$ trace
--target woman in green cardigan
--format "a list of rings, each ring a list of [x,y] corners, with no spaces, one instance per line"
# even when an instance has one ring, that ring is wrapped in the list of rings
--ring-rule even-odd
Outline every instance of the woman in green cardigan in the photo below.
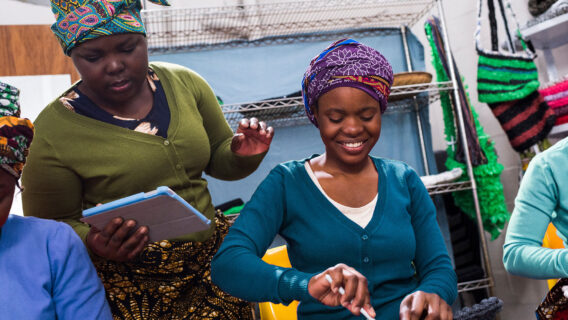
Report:
[[[23,179],[24,214],[63,221],[71,225],[85,242],[105,287],[109,303],[116,319],[246,319],[251,317],[250,305],[223,292],[210,282],[210,261],[230,226],[223,216],[215,214],[203,172],[220,179],[232,180],[243,178],[255,170],[266,153],[273,137],[273,129],[254,118],[242,120],[235,135],[227,124],[212,89],[198,74],[181,66],[163,63],[149,63],[145,30],[140,20],[140,0],[79,0],[63,2],[52,0],[52,8],[57,20],[52,27],[66,54],[70,56],[82,79],[45,108],[36,120],[36,138],[31,148]],[[159,186],[168,186],[214,222],[210,229],[178,238],[148,244],[148,228],[130,220],[114,219],[100,231],[79,221],[84,209],[137,193],[152,190]],[[166,5],[166,0],[151,0]]]

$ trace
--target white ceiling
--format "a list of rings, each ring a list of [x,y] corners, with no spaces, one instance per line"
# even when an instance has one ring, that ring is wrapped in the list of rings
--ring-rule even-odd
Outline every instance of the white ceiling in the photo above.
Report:
[[[50,0],[18,0],[16,1],[23,2],[38,5],[46,6],[50,6]]]

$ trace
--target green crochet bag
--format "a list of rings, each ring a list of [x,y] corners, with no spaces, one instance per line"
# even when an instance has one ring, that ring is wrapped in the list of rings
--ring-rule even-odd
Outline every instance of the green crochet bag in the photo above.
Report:
[[[492,103],[504,102],[523,98],[529,95],[538,89],[539,85],[537,68],[534,62],[535,55],[527,47],[521,37],[517,25],[517,33],[525,50],[521,52],[517,52],[513,43],[509,29],[507,19],[502,0],[497,0],[500,8],[502,18],[511,52],[498,51],[497,25],[494,0],[487,0],[488,14],[490,25],[492,50],[484,50],[480,45],[481,15],[483,1],[479,0],[477,27],[475,37],[478,56],[478,65],[477,82],[478,98],[479,102]]]

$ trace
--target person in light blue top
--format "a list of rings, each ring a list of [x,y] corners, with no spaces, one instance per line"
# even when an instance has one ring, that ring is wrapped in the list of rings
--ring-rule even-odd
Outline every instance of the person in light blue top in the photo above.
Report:
[[[266,301],[287,304],[294,300],[300,301],[297,312],[298,319],[351,319],[364,313],[378,319],[418,319],[425,314],[430,319],[452,320],[451,306],[457,295],[457,281],[436,218],[435,207],[417,173],[407,165],[399,161],[371,157],[369,153],[380,137],[381,115],[385,109],[393,77],[391,65],[378,51],[352,40],[341,40],[334,43],[312,61],[304,78],[303,93],[308,118],[318,127],[326,152],[297,161],[290,161],[276,166],[262,182],[241,212],[212,261],[212,281],[222,289],[232,295],[251,301]],[[266,264],[261,258],[278,233],[286,240],[292,269]]]
[[[0,236],[0,291],[2,295],[0,306],[0,319],[61,319],[104,319],[113,319],[105,297],[104,289],[91,262],[83,244],[71,227],[61,222],[30,217],[10,215],[2,228]],[[0,169],[1,179],[5,179],[6,174]]]
[[[58,319],[107,320],[112,318],[105,296],[104,288],[93,266],[83,243],[71,227],[64,223],[35,218],[9,215],[15,190],[25,162],[28,148],[33,138],[33,124],[27,119],[19,118],[19,105],[13,104],[9,107],[0,105],[0,319],[34,320],[39,319]],[[0,91],[9,87],[0,82]],[[10,86],[13,94],[17,95],[18,90]]]
[[[566,245],[568,234],[568,138],[564,138],[548,149],[534,157],[531,161],[523,178],[515,202],[515,207],[508,226],[505,239],[503,260],[506,270],[513,274],[533,278],[543,279],[568,277],[568,249],[551,249],[542,247],[542,242],[548,226],[551,222],[556,228],[558,233]]]

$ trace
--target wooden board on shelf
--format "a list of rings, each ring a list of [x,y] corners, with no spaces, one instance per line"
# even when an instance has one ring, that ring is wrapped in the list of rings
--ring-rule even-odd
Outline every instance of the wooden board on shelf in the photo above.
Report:
[[[73,82],[78,80],[79,76],[70,58],[64,55],[61,47],[52,32],[49,25],[0,25],[0,64],[2,67],[0,70],[0,76],[19,76],[42,75],[70,74]]]

